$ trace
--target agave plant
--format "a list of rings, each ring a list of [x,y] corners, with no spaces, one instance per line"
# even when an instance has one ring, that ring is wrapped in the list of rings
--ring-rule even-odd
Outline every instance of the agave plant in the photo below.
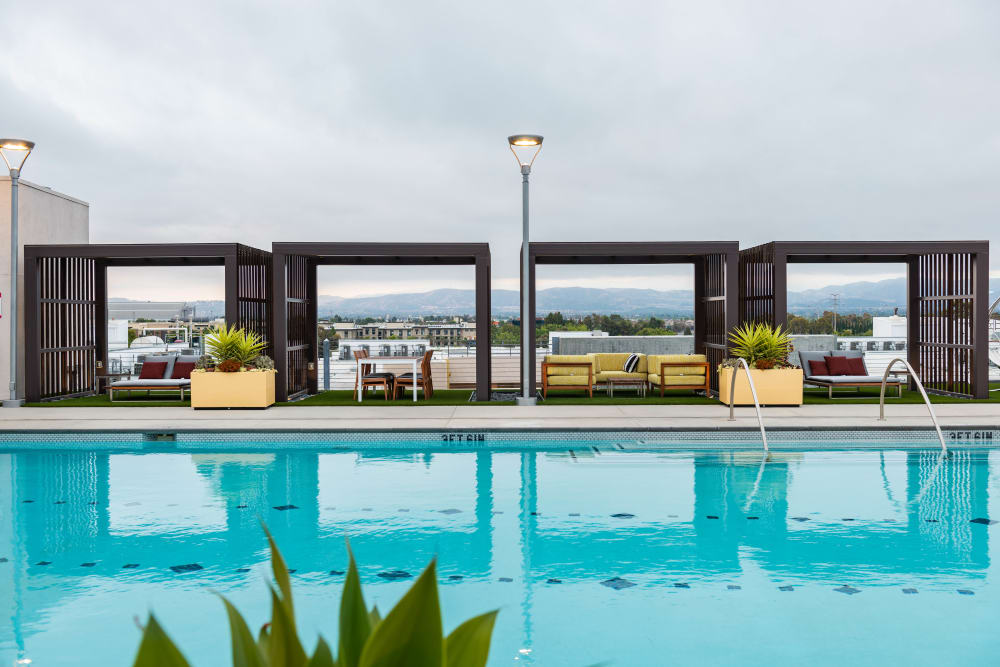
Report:
[[[229,327],[224,323],[208,331],[206,338],[206,347],[208,354],[214,361],[217,368],[225,362],[235,362],[240,365],[234,369],[236,370],[253,362],[262,352],[266,348],[266,343],[257,333],[235,326]]]
[[[729,338],[732,345],[730,352],[732,357],[743,357],[751,367],[766,369],[787,364],[787,360],[790,349],[790,340],[788,334],[782,330],[780,325],[776,327],[763,323],[748,322],[736,328],[730,333]]]
[[[287,568],[273,537],[265,528],[271,551],[272,569],[277,588],[269,584],[272,610],[270,622],[263,626],[255,639],[242,615],[225,597],[220,595],[230,622],[232,667],[485,667],[497,610],[469,619],[444,638],[437,588],[436,561],[432,561],[394,608],[383,618],[375,606],[369,611],[365,602],[355,561],[348,544],[349,566],[340,603],[339,637],[335,652],[321,636],[311,655],[307,653],[298,636],[291,586]],[[150,613],[133,667],[188,667],[189,662]]]

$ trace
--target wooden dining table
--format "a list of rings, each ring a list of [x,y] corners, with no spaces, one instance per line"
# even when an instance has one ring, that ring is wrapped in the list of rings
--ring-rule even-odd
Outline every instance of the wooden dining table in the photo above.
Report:
[[[362,366],[366,364],[371,364],[376,368],[378,363],[386,364],[395,363],[409,363],[412,367],[412,376],[413,402],[417,402],[417,375],[418,363],[422,360],[422,356],[395,357],[389,356],[387,357],[369,357],[356,359],[357,365],[357,372],[356,376],[358,403],[362,402],[363,398],[362,383]]]

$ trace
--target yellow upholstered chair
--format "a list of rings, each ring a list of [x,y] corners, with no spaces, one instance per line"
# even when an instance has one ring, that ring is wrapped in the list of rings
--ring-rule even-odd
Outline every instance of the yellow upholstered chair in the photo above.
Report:
[[[670,355],[651,355],[647,356],[648,378],[650,386],[654,388],[659,388],[661,397],[666,389],[690,389],[696,391],[704,391],[707,397],[710,390],[709,365],[706,355],[700,354],[674,354]]]
[[[542,364],[541,374],[543,398],[547,398],[548,389],[576,389],[586,391],[589,397],[593,398],[594,372],[594,366],[593,355],[547,355]]]

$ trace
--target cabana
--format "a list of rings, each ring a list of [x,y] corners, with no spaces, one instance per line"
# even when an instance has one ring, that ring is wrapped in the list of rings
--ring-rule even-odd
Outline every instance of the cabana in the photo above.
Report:
[[[246,327],[270,341],[271,303],[271,258],[268,252],[236,243],[222,244],[147,244],[29,245],[24,247],[25,353],[26,365],[25,386],[26,400],[33,401],[94,393],[98,368],[107,368],[108,348],[107,311],[107,267],[224,266],[225,318],[228,324]]]
[[[529,314],[522,313],[522,322],[527,322],[530,329],[530,340],[535,341],[536,317],[536,265],[559,264],[692,264],[694,271],[694,353],[708,356],[710,375],[710,385],[713,391],[718,391],[718,365],[726,356],[728,331],[737,324],[737,312],[739,242],[589,242],[573,243],[531,242],[529,254]],[[533,344],[528,352],[528,362],[532,369],[536,368],[536,352]],[[531,395],[535,393],[536,373],[532,372]]]
[[[281,401],[318,391],[317,280],[317,267],[323,265],[378,266],[429,266],[470,265],[475,267],[476,321],[476,396],[478,401],[488,401],[490,396],[491,354],[490,336],[491,320],[490,251],[487,243],[352,243],[295,242],[272,244],[274,309],[273,325],[276,367],[277,371],[276,400]]]
[[[901,263],[907,266],[907,358],[929,392],[987,399],[989,394],[988,375],[989,241],[885,242],[773,242],[740,251],[740,319],[787,326],[787,264],[792,263]]]

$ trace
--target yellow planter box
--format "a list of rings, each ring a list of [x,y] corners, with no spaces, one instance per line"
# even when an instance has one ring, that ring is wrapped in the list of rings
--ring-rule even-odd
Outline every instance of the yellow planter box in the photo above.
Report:
[[[765,370],[750,369],[750,373],[761,405],[772,405],[795,406],[801,405],[803,401],[803,371],[799,368],[785,368]],[[753,405],[753,397],[745,369],[740,367],[735,386],[735,405]],[[733,368],[720,368],[719,373],[719,399],[724,405],[729,405]]]
[[[275,403],[275,371],[266,371],[216,372],[191,372],[191,404],[193,408],[266,408]]]

